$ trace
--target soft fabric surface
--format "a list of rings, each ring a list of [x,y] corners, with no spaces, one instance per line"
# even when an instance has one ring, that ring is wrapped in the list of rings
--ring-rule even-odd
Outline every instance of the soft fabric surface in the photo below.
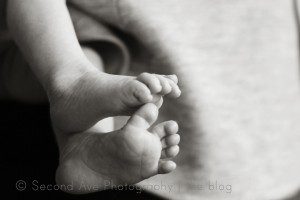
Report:
[[[131,52],[131,72],[136,73],[143,71],[162,73],[178,74],[183,93],[179,101],[166,101],[164,108],[165,119],[175,119],[180,123],[182,140],[181,153],[178,159],[178,169],[172,174],[155,177],[142,183],[174,185],[171,192],[165,189],[151,190],[166,197],[177,199],[219,199],[223,198],[240,199],[278,199],[292,195],[300,188],[300,163],[299,159],[300,147],[300,111],[298,37],[293,1],[271,0],[246,0],[242,1],[192,0],[183,1],[175,0],[154,1],[150,0],[101,0],[70,0],[71,4],[101,22],[113,26],[124,40]],[[228,195],[225,190],[209,190],[207,181],[232,186],[232,192]]]

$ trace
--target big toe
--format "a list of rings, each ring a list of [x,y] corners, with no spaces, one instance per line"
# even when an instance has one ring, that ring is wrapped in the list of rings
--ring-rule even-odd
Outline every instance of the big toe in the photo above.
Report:
[[[157,106],[151,103],[149,103],[144,105],[132,115],[132,117],[128,120],[127,125],[132,125],[140,128],[147,129],[157,120],[158,114],[158,110]]]
[[[127,87],[123,92],[127,93],[125,94],[127,100],[128,98],[130,102],[127,103],[134,105],[138,105],[146,103],[150,103],[152,101],[153,97],[151,94],[151,92],[147,86],[143,83],[137,80],[134,80],[130,81]]]

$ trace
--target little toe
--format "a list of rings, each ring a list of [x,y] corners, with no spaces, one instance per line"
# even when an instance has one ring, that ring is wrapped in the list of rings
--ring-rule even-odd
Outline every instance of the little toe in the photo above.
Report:
[[[172,161],[160,161],[158,167],[158,174],[164,174],[169,173],[176,169],[176,163]]]
[[[127,125],[131,125],[137,127],[145,129],[147,129],[157,120],[158,114],[158,110],[157,106],[151,103],[149,103],[144,105],[132,115],[132,117],[128,120]]]
[[[162,146],[162,148],[166,148],[170,146],[178,145],[180,141],[180,137],[179,134],[172,134],[174,135],[169,135],[164,138],[161,140]]]
[[[171,87],[171,90],[169,94],[168,93],[168,97],[177,98],[181,95],[181,91],[178,86],[173,80],[169,79],[168,80]]]
[[[148,73],[144,73],[140,74],[137,78],[137,80],[145,84],[150,89],[151,93],[159,93],[162,89],[162,85],[161,85],[159,80],[156,76],[156,75]]]
[[[172,158],[178,155],[180,149],[178,145],[174,145],[174,146],[169,147],[162,150],[161,157],[161,159],[170,158]]]
[[[173,74],[174,75],[166,75],[165,77],[169,78],[170,79],[176,84],[178,84],[178,79],[177,75]]]
[[[126,97],[129,99],[132,99],[131,95],[133,94],[133,97],[135,99],[131,101],[138,101],[136,102],[130,102],[133,103],[147,103],[151,102],[153,98],[151,94],[151,92],[147,86],[141,82],[136,80],[132,80],[134,81],[131,81],[129,87],[129,91],[127,95],[126,93]]]

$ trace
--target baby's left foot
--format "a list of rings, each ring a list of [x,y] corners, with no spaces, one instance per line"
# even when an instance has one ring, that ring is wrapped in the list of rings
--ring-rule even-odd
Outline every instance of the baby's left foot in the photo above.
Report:
[[[113,75],[94,70],[95,71],[86,71],[76,78],[67,78],[69,74],[62,73],[58,75],[64,77],[58,86],[54,87],[53,92],[48,92],[50,103],[51,116],[54,128],[65,133],[71,133],[82,132],[86,130],[102,119],[113,116],[127,115],[131,115],[141,106],[147,103],[152,103],[160,107],[162,103],[162,97],[166,95],[171,98],[175,98],[179,97],[181,92],[177,84],[178,80],[176,75],[162,75],[143,73],[136,77],[129,76]],[[71,83],[67,84],[68,79],[72,79]]]
[[[139,109],[129,120],[125,126],[120,130],[109,133],[102,134],[90,132],[80,133],[73,136],[67,143],[66,147],[61,153],[61,158],[59,167],[56,174],[58,184],[73,184],[73,190],[65,191],[71,193],[87,193],[107,189],[117,185],[134,184],[157,174],[162,174],[169,173],[176,168],[176,164],[172,161],[165,159],[175,157],[179,151],[178,142],[179,144],[178,126],[176,122],[172,121],[163,122],[154,127],[151,131],[146,130],[157,120],[158,110],[154,104],[146,104]]]

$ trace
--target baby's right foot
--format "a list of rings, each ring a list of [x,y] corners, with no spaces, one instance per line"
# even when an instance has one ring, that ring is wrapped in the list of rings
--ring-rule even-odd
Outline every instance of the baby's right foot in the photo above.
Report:
[[[178,144],[181,137],[177,134],[178,128],[177,122],[169,121],[158,124],[150,131],[146,130],[157,120],[158,110],[154,104],[146,104],[137,111],[133,115],[122,129],[108,133],[102,133],[90,131],[74,134],[66,143],[61,152],[60,159],[60,164],[56,173],[56,177],[58,184],[68,185],[73,184],[73,190],[66,192],[79,193],[87,193],[110,188],[110,187],[137,183],[154,175],[169,173],[176,168],[176,164],[170,160],[178,154],[179,150]]]
[[[67,87],[58,86],[58,89],[54,89],[52,92],[48,93],[50,101],[51,113],[52,120],[55,128],[63,132],[78,132],[86,130],[100,120],[110,116],[127,115],[131,115],[140,106],[146,103],[154,103],[159,107],[162,103],[162,96],[167,95],[172,98],[176,98],[179,97],[181,92],[177,85],[178,81],[177,76],[175,75],[164,76],[155,74],[143,73],[137,77],[114,75],[103,73],[95,70],[91,72],[87,72],[74,81]]]

